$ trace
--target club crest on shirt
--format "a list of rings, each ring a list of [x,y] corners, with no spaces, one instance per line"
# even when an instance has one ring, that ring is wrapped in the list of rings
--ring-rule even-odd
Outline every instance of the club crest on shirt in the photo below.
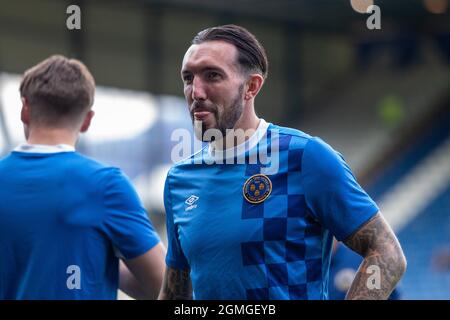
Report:
[[[266,175],[262,174],[256,174],[247,179],[243,187],[243,194],[246,200],[251,203],[256,204],[260,203],[267,199],[270,194],[272,190],[272,184],[270,179]]]

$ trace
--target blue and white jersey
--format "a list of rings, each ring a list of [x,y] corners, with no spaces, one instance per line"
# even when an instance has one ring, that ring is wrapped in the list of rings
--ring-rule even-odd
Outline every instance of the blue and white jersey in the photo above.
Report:
[[[355,178],[342,156],[321,140],[310,136],[300,131],[269,124],[261,120],[258,129],[245,144],[225,151],[215,150],[212,144],[189,158],[173,166],[167,176],[164,199],[167,217],[168,245],[167,265],[173,268],[190,268],[195,299],[327,299],[328,273],[333,235],[343,241],[378,212],[378,207],[357,183]]]
[[[159,238],[148,218],[146,212],[128,178],[118,168],[108,167],[77,153],[72,147],[63,145],[50,146],[22,145],[0,162],[0,299],[116,299],[118,286],[118,256],[131,259],[145,253],[159,242]]]

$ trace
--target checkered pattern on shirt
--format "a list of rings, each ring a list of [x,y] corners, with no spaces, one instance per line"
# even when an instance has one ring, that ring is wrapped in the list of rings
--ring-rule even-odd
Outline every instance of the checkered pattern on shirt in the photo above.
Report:
[[[272,182],[272,191],[270,197],[260,204],[251,204],[244,199],[242,207],[242,219],[258,219],[262,224],[263,232],[260,240],[241,243],[241,250],[242,262],[245,268],[257,268],[265,274],[264,285],[246,289],[247,299],[251,300],[264,299],[304,299],[319,298],[318,293],[322,287],[322,228],[312,217],[307,208],[301,184],[302,160],[304,145],[301,138],[295,136],[279,134],[279,142],[280,167],[278,173],[268,176]],[[261,164],[248,164],[246,170],[246,179],[261,172]],[[271,152],[269,147],[269,156]]]

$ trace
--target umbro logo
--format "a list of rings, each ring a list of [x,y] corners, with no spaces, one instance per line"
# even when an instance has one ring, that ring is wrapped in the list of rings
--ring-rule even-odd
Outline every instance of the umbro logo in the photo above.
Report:
[[[194,195],[192,195],[186,199],[185,204],[188,206],[185,209],[185,211],[188,211],[193,209],[197,207],[197,204],[194,204],[198,201],[199,197]]]
[[[190,197],[186,199],[185,203],[188,205],[191,205],[195,203],[199,198],[198,196],[192,195]]]

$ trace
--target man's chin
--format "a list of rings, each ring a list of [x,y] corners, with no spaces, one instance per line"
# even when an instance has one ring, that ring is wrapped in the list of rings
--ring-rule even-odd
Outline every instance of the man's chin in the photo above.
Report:
[[[219,140],[223,138],[223,134],[218,128],[214,127],[204,127],[200,128],[196,127],[198,128],[194,128],[194,132],[197,139],[204,142],[208,142],[215,141]]]
[[[197,130],[194,130],[194,132],[196,139],[201,141],[204,142],[208,142],[204,140],[203,133],[202,134],[201,129],[198,133]]]

